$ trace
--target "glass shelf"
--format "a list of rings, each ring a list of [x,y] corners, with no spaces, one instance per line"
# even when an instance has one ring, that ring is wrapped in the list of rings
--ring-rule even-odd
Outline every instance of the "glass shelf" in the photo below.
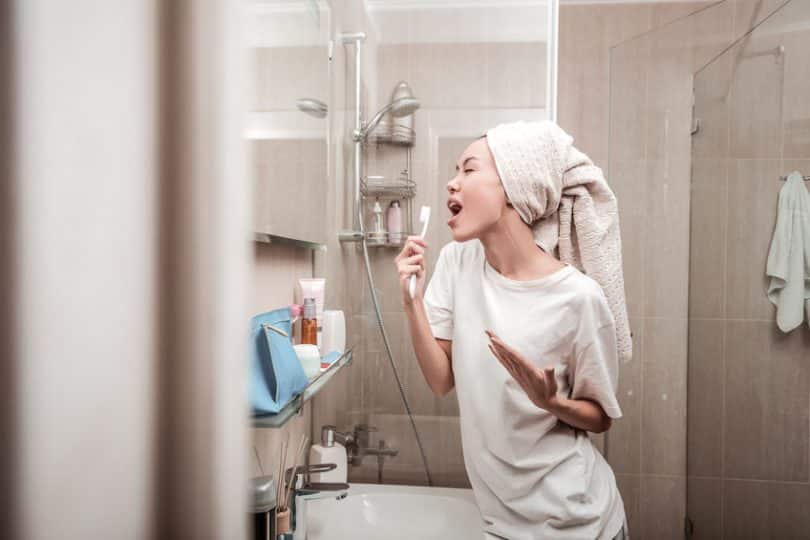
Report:
[[[253,427],[260,428],[279,428],[285,425],[287,421],[300,412],[306,402],[316,395],[327,382],[340,370],[351,363],[353,355],[353,349],[349,348],[325,370],[311,380],[301,393],[299,394],[288,403],[277,413],[268,415],[254,416],[251,418]]]

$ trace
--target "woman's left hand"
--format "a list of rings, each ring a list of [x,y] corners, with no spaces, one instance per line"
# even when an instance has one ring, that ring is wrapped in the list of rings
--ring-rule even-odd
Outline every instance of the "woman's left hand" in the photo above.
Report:
[[[557,386],[553,367],[542,369],[538,367],[525,358],[518,352],[506,344],[492,332],[486,329],[486,333],[490,339],[489,348],[495,356],[524,390],[531,401],[539,407],[550,411],[554,409],[558,402],[557,393]]]

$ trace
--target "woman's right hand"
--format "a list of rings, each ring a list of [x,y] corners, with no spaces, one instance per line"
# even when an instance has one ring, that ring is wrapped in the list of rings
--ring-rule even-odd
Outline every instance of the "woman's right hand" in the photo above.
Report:
[[[413,299],[411,298],[409,290],[410,276],[416,274],[417,278],[415,298],[421,298],[423,294],[425,276],[424,257],[427,246],[425,240],[418,236],[409,236],[401,251],[394,260],[399,276],[400,289],[402,294],[403,305],[407,306],[411,304]]]

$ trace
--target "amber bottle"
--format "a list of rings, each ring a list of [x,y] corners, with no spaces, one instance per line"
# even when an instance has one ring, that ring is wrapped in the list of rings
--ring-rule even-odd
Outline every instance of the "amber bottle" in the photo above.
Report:
[[[316,305],[314,298],[306,298],[304,301],[304,309],[301,327],[301,344],[308,344],[317,345],[317,328]]]

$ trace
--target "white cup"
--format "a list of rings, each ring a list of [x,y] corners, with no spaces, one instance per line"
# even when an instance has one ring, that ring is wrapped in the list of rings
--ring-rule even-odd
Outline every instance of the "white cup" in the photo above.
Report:
[[[320,348],[323,356],[333,351],[345,352],[346,340],[346,332],[345,317],[343,312],[339,310],[325,310],[323,313],[323,323],[322,340]]]
[[[294,346],[294,349],[301,365],[307,378],[311,379],[320,373],[320,368],[321,356],[320,356],[317,345],[307,344],[299,344]]]

